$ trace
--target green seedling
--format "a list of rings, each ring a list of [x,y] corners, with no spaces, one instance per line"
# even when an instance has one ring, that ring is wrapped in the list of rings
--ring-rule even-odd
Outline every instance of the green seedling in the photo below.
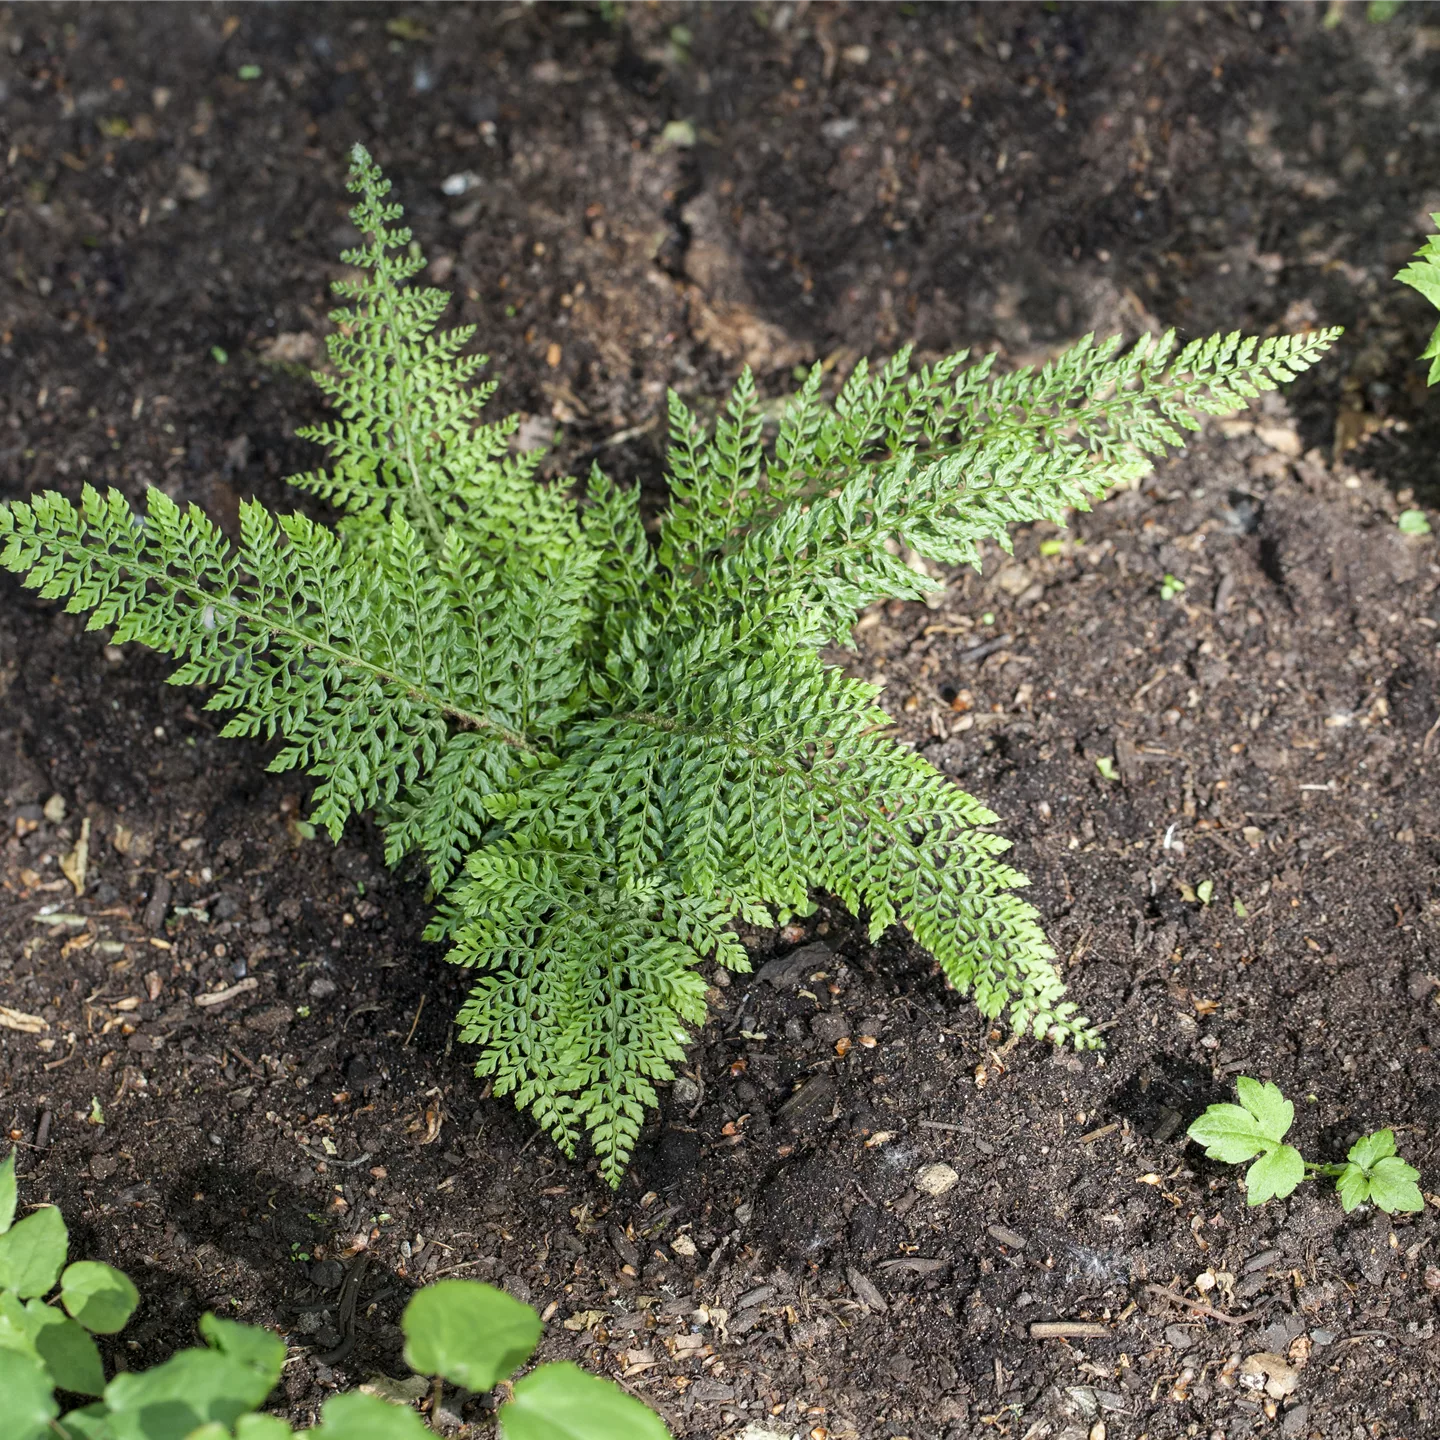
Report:
[[[1307,1163],[1296,1148],[1284,1142],[1294,1118],[1294,1108],[1275,1084],[1241,1076],[1236,1083],[1239,1104],[1211,1104],[1189,1128],[1188,1137],[1205,1146],[1207,1157],[1232,1165],[1254,1160],[1246,1174],[1247,1203],[1252,1206],[1292,1194],[1305,1178],[1333,1177],[1345,1213],[1368,1201],[1387,1213],[1423,1211],[1425,1201],[1418,1187],[1419,1172],[1396,1155],[1394,1133],[1387,1128],[1362,1138],[1350,1148],[1345,1163]]]
[[[866,916],[871,938],[903,926],[987,1017],[1084,1047],[1099,1037],[1068,999],[1038,912],[1013,893],[1026,879],[1004,861],[993,813],[896,738],[876,688],[823,659],[825,647],[847,643],[858,610],[883,600],[919,600],[939,585],[902,557],[978,566],[986,540],[1007,546],[1013,524],[1051,521],[1144,474],[1208,414],[1227,414],[1314,364],[1338,331],[1266,338],[1084,340],[1040,368],[996,374],[993,355],[956,354],[915,371],[907,349],[874,374],[861,362],[831,400],[817,363],[769,437],[754,377],[744,374],[712,428],[670,396],[669,508],[650,526],[639,493],[591,470],[578,503],[569,483],[538,483],[539,452],[510,453],[519,418],[478,423],[495,382],[474,385],[485,359],[469,351],[474,327],[436,331],[450,296],[409,283],[425,264],[374,161],[357,146],[349,179],[362,245],[346,252],[327,370],[316,374],[332,416],[300,433],[329,450],[331,464],[292,481],[341,512],[336,527],[246,501],[236,544],[204,513],[151,489],[142,518],[119,492],[82,488],[79,507],[54,491],[0,506],[0,563],[119,642],[139,641],[180,660],[174,681],[209,687],[209,709],[231,712],[223,733],[280,740],[271,769],[303,768],[316,779],[309,822],[337,839],[356,811],[378,813],[392,865],[415,852],[427,863],[439,914],[426,933],[476,976],[458,1020],[480,1076],[527,1108],[568,1156],[589,1136],[607,1182],[618,1185],[647,1113],[706,1015],[704,962],[743,972],[750,964],[732,921],[769,926],[812,911],[821,890]]]
[[[1162,600],[1168,602],[1180,595],[1186,588],[1185,583],[1172,574],[1166,573],[1162,580],[1160,588],[1160,595]]]
[[[120,1332],[140,1302],[137,1290],[123,1272],[92,1260],[65,1264],[69,1236],[58,1208],[42,1207],[17,1223],[14,1152],[0,1166],[0,1398],[5,1404],[4,1440],[293,1440],[433,1440],[433,1433],[411,1409],[359,1391],[336,1395],[324,1402],[318,1426],[294,1433],[285,1421],[259,1412],[279,1381],[288,1351],[284,1341],[267,1330],[205,1314],[198,1323],[204,1346],[185,1349],[146,1371],[122,1371],[107,1381],[94,1336]],[[406,1362],[421,1375],[483,1393],[506,1381],[508,1393],[497,1413],[500,1440],[672,1440],[668,1429],[653,1411],[614,1384],[566,1362],[543,1364],[509,1387],[509,1376],[531,1358],[544,1330],[538,1314],[502,1290],[474,1281],[447,1278],[415,1292],[401,1316]],[[93,1398],[92,1402],[62,1415],[56,1390]]]

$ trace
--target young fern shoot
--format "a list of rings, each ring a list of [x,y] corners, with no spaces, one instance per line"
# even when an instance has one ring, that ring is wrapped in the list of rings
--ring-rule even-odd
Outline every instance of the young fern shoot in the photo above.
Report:
[[[814,889],[832,892],[879,933],[903,925],[986,1016],[1084,1047],[1097,1039],[1065,992],[1052,951],[989,811],[892,736],[875,688],[822,662],[819,647],[847,639],[860,606],[922,596],[934,585],[894,555],[899,546],[944,564],[978,564],[984,539],[1008,546],[1009,527],[1085,506],[1199,429],[1198,415],[1228,413],[1315,363],[1338,331],[1275,338],[1082,342],[1044,367],[1000,375],[963,352],[913,372],[907,349],[873,375],[862,362],[831,402],[815,366],[767,443],[752,376],[743,375],[712,431],[670,397],[670,505],[653,540],[642,524],[637,492],[592,471],[582,504],[535,478],[535,455],[509,455],[516,418],[483,426],[471,327],[436,331],[448,297],[406,284],[422,266],[376,164],[357,146],[349,179],[364,244],[343,257],[362,277],[340,283],[329,372],[317,376],[336,418],[303,432],[329,450],[331,465],[294,481],[342,511],[335,529],[247,502],[236,546],[203,514],[151,491],[144,516],[86,487],[78,507],[55,493],[0,507],[0,562],[98,627],[177,656],[176,682],[205,684],[230,733],[282,737],[272,768],[300,767],[316,778],[313,818],[337,838],[352,812],[375,810],[385,827],[389,861],[420,853],[440,902],[430,930],[476,978],[460,1018],[480,1074],[529,1111],[568,1155],[589,1135],[607,1181],[618,1184],[646,1114],[706,1012],[701,962],[748,969],[732,920],[771,925],[811,910]]]

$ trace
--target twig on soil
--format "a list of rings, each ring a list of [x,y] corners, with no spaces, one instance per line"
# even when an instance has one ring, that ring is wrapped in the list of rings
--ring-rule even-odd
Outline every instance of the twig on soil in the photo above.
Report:
[[[251,1061],[228,1040],[223,1050],[233,1055],[243,1063],[252,1075],[259,1077],[262,1073],[257,1065]]]
[[[408,1048],[418,1027],[418,1022],[426,1000],[427,995],[423,993],[414,1016],[410,1030],[401,1048]]]
[[[1248,1323],[1253,1316],[1235,1316],[1224,1313],[1205,1303],[1192,1300],[1171,1289],[1153,1283],[1145,1285],[1146,1292],[1165,1299],[1194,1313],[1232,1325],[1240,1326]]]
[[[216,992],[194,996],[194,1004],[203,1008],[211,1008],[225,1004],[238,996],[259,989],[259,981],[255,976],[249,976],[228,987]]]
[[[367,1151],[352,1160],[340,1160],[335,1157],[316,1150],[304,1142],[298,1142],[303,1152],[317,1161],[335,1168],[355,1168],[372,1158],[372,1152]]]
[[[1071,1321],[1032,1322],[1029,1329],[1031,1339],[1066,1339],[1097,1338],[1111,1335],[1111,1327],[1103,1322]]]
[[[1113,1122],[1080,1136],[1079,1144],[1088,1145],[1118,1130],[1119,1128],[1118,1122]]]
[[[52,1112],[51,1108],[46,1108],[40,1117],[35,1135],[34,1147],[37,1152],[43,1152],[48,1146],[50,1128],[52,1121]]]

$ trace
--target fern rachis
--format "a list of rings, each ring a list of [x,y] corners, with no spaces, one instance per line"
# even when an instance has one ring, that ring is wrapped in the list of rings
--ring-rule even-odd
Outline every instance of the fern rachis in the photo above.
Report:
[[[336,418],[303,432],[328,449],[332,467],[294,480],[343,512],[335,529],[247,503],[236,547],[204,516],[152,491],[143,517],[87,487],[78,508],[54,493],[0,507],[0,563],[100,626],[178,657],[177,682],[205,684],[230,733],[283,738],[272,768],[302,767],[318,778],[313,816],[337,837],[354,810],[375,809],[385,826],[389,861],[420,852],[439,898],[430,934],[477,977],[460,1021],[495,1089],[528,1108],[568,1154],[589,1134],[607,1179],[617,1183],[649,1108],[705,1013],[701,962],[748,968],[731,921],[771,924],[809,909],[812,889],[832,891],[879,932],[903,924],[986,1015],[1084,1046],[1095,1036],[1064,992],[1036,911],[1021,900],[991,813],[893,738],[875,689],[821,662],[818,647],[847,638],[857,608],[883,598],[920,598],[933,584],[895,556],[901,545],[942,564],[978,563],[983,539],[1006,545],[1009,526],[1084,506],[1198,429],[1197,413],[1226,413],[1313,363],[1338,332],[1254,340],[1080,344],[1042,369],[1001,375],[961,353],[912,374],[907,351],[873,374],[861,364],[830,403],[815,368],[767,441],[748,373],[710,432],[671,397],[671,504],[653,541],[642,526],[635,492],[592,472],[583,504],[534,478],[535,458],[507,453],[516,422],[478,423],[486,397],[466,329],[436,332],[447,297],[406,285],[421,266],[375,164],[357,146],[350,181],[365,245],[344,257],[362,276],[340,283],[329,373],[317,376]]]

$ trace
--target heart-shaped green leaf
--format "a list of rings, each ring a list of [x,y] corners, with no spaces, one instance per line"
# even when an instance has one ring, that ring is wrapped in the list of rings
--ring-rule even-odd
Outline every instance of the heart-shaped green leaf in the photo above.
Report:
[[[0,1289],[6,1289],[25,1299],[43,1295],[53,1288],[64,1264],[68,1243],[68,1233],[59,1209],[48,1205],[24,1218],[0,1235]]]
[[[514,1399],[500,1408],[499,1421],[502,1440],[671,1440],[670,1432],[657,1414],[610,1381],[591,1375],[567,1361],[543,1365],[514,1386]]]
[[[88,1330],[95,1333],[112,1334],[123,1328],[138,1305],[139,1293],[127,1276],[117,1269],[100,1262],[80,1261],[67,1266],[61,1278],[61,1301],[66,1311]]]
[[[1304,1163],[1298,1151],[1289,1145],[1277,1145],[1265,1153],[1250,1166],[1246,1176],[1247,1205],[1256,1206],[1272,1198],[1284,1198],[1293,1192],[1304,1179]]]
[[[4,1433],[7,1440],[45,1440],[53,1435],[50,1423],[60,1411],[53,1397],[51,1381],[42,1363],[15,1350],[0,1349],[0,1393],[4,1406]]]
[[[35,1348],[58,1388],[89,1396],[99,1396],[105,1388],[105,1378],[100,1355],[90,1334],[81,1326],[55,1308],[33,1298],[25,1308]]]
[[[274,1416],[263,1414],[250,1414],[240,1417],[235,1426],[235,1440],[291,1440],[292,1432],[289,1425],[284,1421]]]
[[[264,1388],[259,1394],[255,1403],[260,1404],[280,1378],[284,1365],[286,1350],[285,1343],[276,1335],[262,1327],[234,1322],[207,1312],[200,1319],[199,1328],[202,1335],[215,1350],[245,1365],[255,1373],[257,1385],[263,1382]]]
[[[533,1352],[544,1328],[534,1310],[500,1289],[475,1281],[446,1279],[419,1290],[408,1303],[400,1321],[406,1338],[404,1353],[407,1363],[420,1374],[437,1375],[473,1391],[486,1392],[520,1366]]]

